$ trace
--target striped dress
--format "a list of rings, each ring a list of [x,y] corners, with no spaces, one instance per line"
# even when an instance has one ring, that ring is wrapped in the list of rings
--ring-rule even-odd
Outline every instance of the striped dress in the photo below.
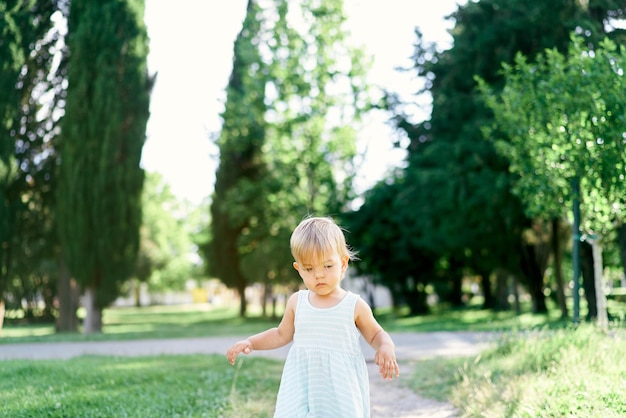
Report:
[[[295,330],[293,344],[286,358],[276,403],[275,418],[358,418],[370,416],[369,386],[368,372],[359,341],[360,333],[354,322],[355,306],[359,296],[349,291],[339,304],[330,308],[316,308],[309,303],[309,290],[299,291],[295,315]]]

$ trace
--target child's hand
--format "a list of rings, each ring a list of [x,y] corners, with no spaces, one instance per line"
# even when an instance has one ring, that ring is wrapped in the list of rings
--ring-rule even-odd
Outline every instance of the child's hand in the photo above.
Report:
[[[376,353],[375,358],[375,362],[379,367],[379,374],[382,376],[383,380],[392,380],[394,376],[399,377],[399,367],[396,359],[394,346],[390,344],[383,344]]]
[[[239,353],[249,354],[253,351],[253,346],[250,340],[246,339],[238,342],[229,348],[226,355],[231,365],[234,365],[236,357]]]

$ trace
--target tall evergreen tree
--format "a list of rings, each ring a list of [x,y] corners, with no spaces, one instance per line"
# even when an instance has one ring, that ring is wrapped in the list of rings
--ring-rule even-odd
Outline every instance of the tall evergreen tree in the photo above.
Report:
[[[50,239],[51,221],[49,214],[54,162],[54,137],[55,121],[52,115],[59,95],[52,94],[46,110],[42,111],[41,95],[60,85],[59,78],[55,75],[53,62],[54,48],[60,33],[53,28],[52,15],[59,10],[58,2],[50,0],[28,1],[0,1],[0,106],[0,331],[2,327],[5,297],[12,278],[19,273],[22,284],[28,280],[27,276],[42,265],[37,265],[43,257],[51,257],[54,249],[54,239]]]
[[[87,314],[84,325],[84,333],[101,331],[101,311],[117,297],[120,285],[133,273],[139,242],[139,230],[141,222],[141,196],[144,174],[139,165],[149,111],[149,101],[152,82],[147,69],[148,40],[144,22],[144,0],[107,0],[96,2],[81,0],[73,0],[70,8],[68,28],[69,66],[66,111],[62,123],[61,158],[57,199],[58,230],[65,260],[71,273],[84,289]]]
[[[239,242],[241,235],[250,227],[255,214],[248,209],[260,206],[257,201],[263,197],[257,186],[265,170],[261,155],[261,151],[265,138],[266,123],[264,119],[266,110],[265,99],[265,66],[261,60],[259,48],[262,17],[260,8],[255,0],[249,0],[242,29],[235,40],[233,66],[227,90],[225,109],[222,114],[223,124],[217,143],[220,153],[220,160],[218,168],[211,207],[212,229],[212,240],[208,248],[208,265],[211,274],[221,279],[227,286],[237,289],[240,296],[240,313],[242,317],[247,312],[245,290],[248,283],[241,269],[241,253]]]

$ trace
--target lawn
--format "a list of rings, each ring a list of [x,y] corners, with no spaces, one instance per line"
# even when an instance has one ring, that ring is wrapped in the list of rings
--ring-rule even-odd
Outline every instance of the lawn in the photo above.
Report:
[[[56,334],[52,324],[38,324],[26,325],[7,319],[0,338],[0,344],[16,342],[93,341],[167,338],[185,338],[219,336],[249,335],[277,325],[280,319],[263,318],[259,309],[250,308],[248,317],[244,319],[238,316],[238,307],[213,307],[208,304],[194,304],[192,305],[154,306],[122,308],[108,308],[103,311],[103,330],[102,334],[84,335],[77,333]],[[552,305],[548,315],[531,313],[528,306],[523,306],[523,314],[517,315],[511,311],[495,312],[474,305],[463,309],[453,309],[433,308],[433,314],[422,316],[409,316],[407,310],[376,309],[376,316],[385,329],[391,332],[472,331],[500,331],[545,328],[557,329],[569,326],[571,321],[560,319],[558,311]],[[626,322],[626,303],[609,301],[609,310],[622,324]]]
[[[0,343],[19,342],[88,341],[169,338],[184,338],[237,335],[248,335],[276,325],[279,321],[261,317],[259,312],[252,310],[249,316],[245,319],[238,316],[237,307],[212,307],[207,304],[154,306],[123,308],[108,308],[103,311],[103,330],[102,334],[84,335],[77,333],[56,333],[52,324],[23,325],[18,323],[5,325],[0,338]]]
[[[261,358],[247,358],[240,360],[236,367],[230,366],[221,355],[202,356],[117,357],[86,356],[70,360],[58,361],[1,361],[2,376],[10,376],[0,380],[0,416],[16,418],[37,417],[229,417],[235,418],[250,417],[271,417],[282,365],[280,362]]]
[[[625,304],[610,301],[610,311],[616,319],[607,333],[600,332],[595,325],[582,324],[577,327],[553,314],[546,315],[495,313],[474,307],[458,310],[435,310],[433,316],[407,317],[403,311],[377,310],[377,316],[385,328],[392,332],[415,332],[469,330],[502,332],[503,338],[496,347],[474,358],[433,359],[416,362],[413,376],[403,376],[403,383],[423,396],[451,402],[469,417],[597,416],[609,417],[626,416],[626,346],[624,324]],[[105,417],[146,416],[191,417],[271,417],[283,362],[255,357],[241,357],[235,367],[230,366],[221,355],[187,356],[126,357],[86,356],[69,360],[42,361],[22,360],[0,362],[0,374],[11,378],[0,380],[0,416],[21,417]],[[103,333],[89,336],[78,334],[55,334],[52,325],[29,325],[9,324],[3,331],[0,345],[21,342],[38,342],[193,337],[247,335],[276,325],[278,320],[263,318],[254,310],[246,321],[238,317],[236,308],[212,308],[207,305],[107,308],[103,314]]]

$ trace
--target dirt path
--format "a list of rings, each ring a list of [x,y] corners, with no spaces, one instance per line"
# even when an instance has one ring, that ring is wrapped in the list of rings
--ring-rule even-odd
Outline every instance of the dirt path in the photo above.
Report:
[[[371,414],[372,418],[454,418],[459,416],[458,412],[451,404],[421,397],[409,389],[403,386],[402,380],[383,381],[377,373],[377,366],[372,363],[368,363],[370,378],[370,392]],[[411,374],[410,365],[403,362],[400,366],[403,374],[407,375]]]
[[[171,340],[151,340],[63,343],[11,344],[0,344],[0,360],[17,359],[67,359],[87,354],[98,355],[137,356],[168,354],[223,354],[228,347],[241,337],[216,337],[214,338],[195,338]],[[373,362],[374,351],[364,343],[363,350],[369,368],[372,418],[450,418],[459,416],[452,405],[420,397],[402,384],[402,380],[382,381]],[[410,365],[413,361],[426,358],[475,355],[488,346],[491,339],[489,334],[462,332],[437,332],[435,333],[404,333],[392,334],[396,347],[396,352],[404,375],[411,375]],[[251,355],[284,359],[288,350],[288,346],[278,350],[253,352]]]

